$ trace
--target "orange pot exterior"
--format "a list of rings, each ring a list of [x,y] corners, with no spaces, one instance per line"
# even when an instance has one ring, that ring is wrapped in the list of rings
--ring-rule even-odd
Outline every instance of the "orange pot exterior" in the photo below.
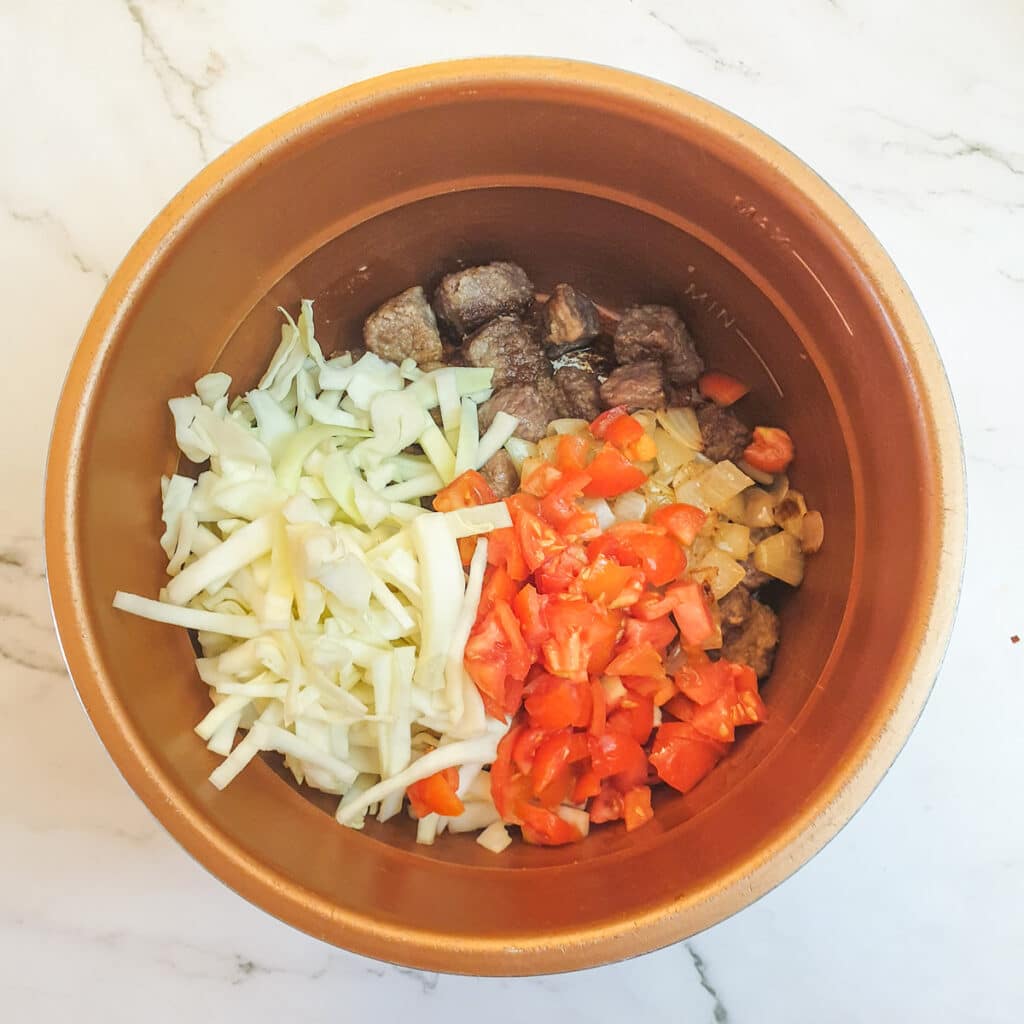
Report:
[[[463,61],[400,72],[325,96],[254,133],[206,169],[161,214],[132,249],[99,302],[71,367],[56,419],[46,482],[46,555],[55,617],[71,674],[101,738],[130,784],[175,837],[207,868],[255,904],[319,938],[363,954],[427,969],[479,974],[527,974],[581,968],[648,951],[704,929],[750,903],[805,862],[851,817],[891,764],[926,701],[952,623],[962,561],[965,503],[960,443],[951,398],[926,326],[896,269],[861,222],[806,166],[750,126],[687,93],[621,71],[557,60],[515,58]],[[113,611],[115,588],[155,594],[162,582],[158,478],[177,463],[166,402],[215,365],[250,387],[275,346],[277,306],[316,297],[318,335],[328,350],[355,341],[363,318],[382,300],[417,281],[430,286],[457,264],[499,258],[520,261],[542,292],[567,279],[610,307],[646,301],[674,304],[690,324],[709,363],[752,384],[744,414],[786,427],[797,443],[794,481],[826,518],[826,545],[782,607],[783,639],[773,677],[764,690],[773,718],[741,739],[730,757],[690,795],[660,794],[655,823],[627,837],[619,827],[599,829],[581,846],[545,850],[517,844],[497,858],[463,835],[418,848],[405,818],[358,833],[335,825],[329,800],[295,789],[268,763],[255,763],[224,793],[205,781],[216,760],[191,731],[208,706],[186,634]]]

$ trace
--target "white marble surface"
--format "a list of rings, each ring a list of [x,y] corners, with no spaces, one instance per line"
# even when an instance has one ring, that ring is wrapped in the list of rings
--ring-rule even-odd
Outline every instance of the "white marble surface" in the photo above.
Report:
[[[1024,552],[1016,519],[1024,499],[1020,412],[1024,362],[1024,7],[1013,0],[784,0],[778,3],[470,0],[258,3],[247,0],[4,0],[0,11],[0,111],[5,138],[0,161],[0,307],[4,308],[0,572],[0,1018],[13,1024],[38,1021],[347,1021],[366,1010],[382,1021],[409,1010],[422,1021],[621,1021],[639,1010],[647,1020],[756,1022],[1018,1022],[1024,997],[1024,819],[1017,781],[1024,716],[1024,648],[1009,637],[1024,632]],[[936,691],[906,750],[868,805],[833,843],[793,879],[732,920],[684,944],[626,964],[570,976],[512,981],[466,979],[399,970],[329,948],[278,923],[240,900],[191,861],[150,817],[114,770],[77,703],[52,636],[41,564],[41,485],[51,413],[77,337],[109,273],[145,224],[200,165],[250,130],[295,104],[367,75],[428,60],[496,52],[559,54],[634,68],[701,93],[759,124],[804,158],[854,204],[900,265],[929,318],[949,372],[964,426],[971,501],[969,556],[960,616]]]

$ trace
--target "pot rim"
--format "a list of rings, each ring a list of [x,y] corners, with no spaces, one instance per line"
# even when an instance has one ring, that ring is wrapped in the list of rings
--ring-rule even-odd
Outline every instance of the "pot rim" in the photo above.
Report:
[[[46,471],[44,540],[51,608],[61,649],[82,704],[119,771],[159,821],[200,864],[251,902],[309,934],[356,952],[420,968],[476,974],[530,974],[593,966],[659,948],[715,924],[764,895],[810,859],[853,817],[895,760],[925,705],[946,650],[959,596],[965,546],[966,500],[962,444],[949,383],[924,318],[887,252],[846,203],[817,174],[776,141],[730,113],[690,93],[634,73],[595,64],[551,58],[499,57],[440,62],[397,71],[348,86],[295,108],[244,138],[207,166],[172,199],[138,238],[101,295],[70,364],[55,416]],[[238,178],[326,123],[354,118],[367,109],[406,96],[483,83],[584,89],[638,110],[643,108],[724,137],[756,163],[770,168],[813,204],[869,280],[911,362],[910,367],[936,434],[934,473],[942,512],[937,567],[921,643],[899,698],[853,756],[844,761],[813,804],[743,872],[727,878],[709,898],[683,911],[670,902],[629,921],[582,928],[568,935],[522,937],[514,947],[500,937],[420,933],[350,913],[254,859],[206,820],[200,809],[165,776],[120,705],[88,633],[88,618],[77,568],[77,513],[78,465],[91,414],[91,398],[122,325],[145,281],[158,269],[163,254]]]

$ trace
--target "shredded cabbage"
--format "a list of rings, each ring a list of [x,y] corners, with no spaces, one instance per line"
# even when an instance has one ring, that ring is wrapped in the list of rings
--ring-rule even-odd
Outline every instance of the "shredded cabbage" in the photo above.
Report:
[[[448,368],[424,374],[410,362],[399,367],[368,353],[355,362],[348,355],[325,361],[315,337],[312,303],[303,300],[297,322],[286,315],[279,345],[257,387],[229,403],[230,376],[210,373],[197,380],[195,394],[169,401],[177,444],[187,460],[210,465],[197,479],[177,474],[162,480],[161,542],[170,577],[158,600],[118,591],[112,603],[121,611],[197,631],[203,654],[196,666],[214,704],[195,732],[223,760],[209,778],[218,789],[227,786],[261,751],[279,751],[296,780],[340,797],[337,819],[358,828],[370,812],[385,820],[401,811],[407,785],[449,766],[461,767],[460,790],[475,787],[465,814],[453,820],[430,815],[418,823],[418,838],[425,843],[444,831],[484,831],[489,849],[508,844],[481,768],[492,761],[507,722],[490,720],[463,663],[464,647],[477,613],[486,561],[486,533],[512,524],[504,502],[445,513],[430,512],[419,504],[464,470],[478,467],[510,440],[518,421],[501,413],[481,439],[476,404],[490,395],[491,369]],[[482,535],[466,576],[457,539]],[[432,421],[429,410],[440,406],[443,431]]]

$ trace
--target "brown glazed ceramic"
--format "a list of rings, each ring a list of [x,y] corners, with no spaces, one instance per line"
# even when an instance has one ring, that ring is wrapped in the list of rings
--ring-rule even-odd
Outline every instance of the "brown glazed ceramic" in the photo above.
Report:
[[[579,968],[637,954],[688,936],[747,905],[798,868],[850,818],[891,764],[925,703],[953,618],[963,550],[964,495],[959,437],[949,391],[925,324],[896,269],[861,222],[806,166],[751,126],[691,95],[621,71],[555,60],[497,58],[401,71],[321,98],[254,133],[205,170],[163,211],[130,252],[100,301],[74,359],[56,418],[46,493],[46,551],[55,617],[71,674],[97,730],[126,779],[173,835],[208,869],[257,905],[317,937],[363,954],[432,970],[511,975]],[[162,582],[158,478],[177,462],[166,401],[216,365],[250,387],[275,346],[279,304],[293,309],[301,295],[317,299],[318,334],[329,348],[354,341],[367,312],[414,281],[430,286],[459,262],[518,260],[542,290],[567,279],[612,308],[639,301],[674,304],[690,324],[709,363],[751,382],[750,418],[785,425],[797,442],[796,484],[825,515],[826,544],[782,609],[783,639],[773,676],[764,689],[772,720],[742,736],[734,751],[692,795],[661,794],[656,823],[627,838],[619,827],[602,828],[580,846],[541,850],[516,843],[503,857],[489,854],[464,835],[419,848],[405,817],[360,833],[336,826],[328,802],[301,792],[260,761],[221,794],[205,780],[217,761],[191,731],[208,706],[186,633],[114,612],[110,600],[117,587],[155,596]]]

